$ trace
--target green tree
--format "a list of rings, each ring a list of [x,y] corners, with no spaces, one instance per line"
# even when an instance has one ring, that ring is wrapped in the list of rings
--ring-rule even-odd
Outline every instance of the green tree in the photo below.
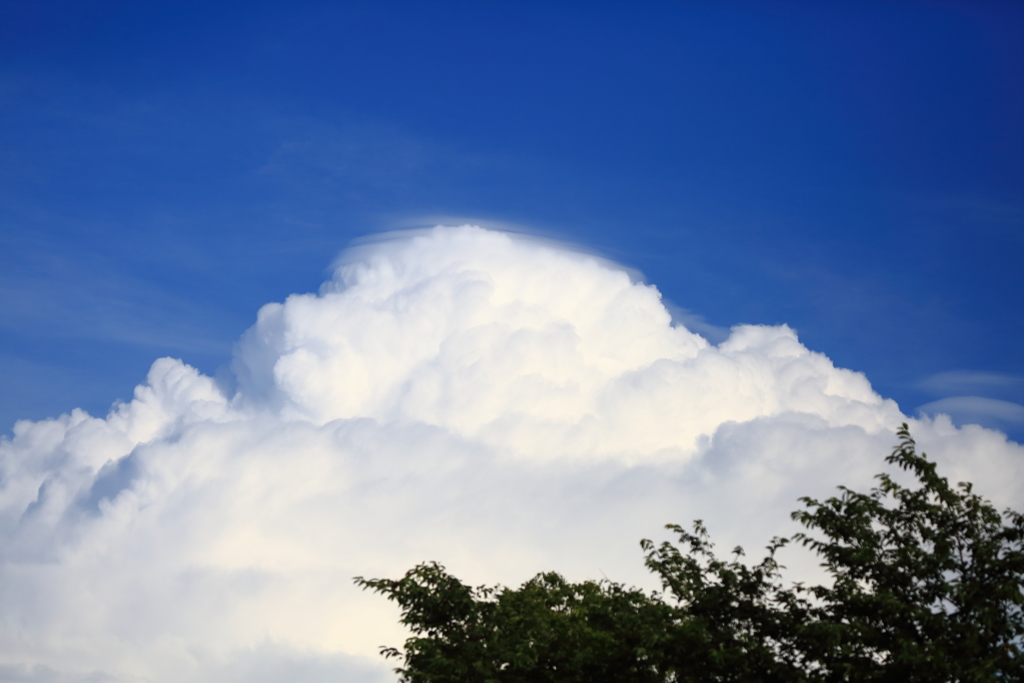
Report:
[[[818,554],[831,580],[822,586],[784,585],[774,553],[789,540],[774,538],[763,561],[751,566],[741,561],[742,549],[736,547],[732,560],[718,559],[702,522],[695,522],[692,533],[671,524],[679,543],[641,541],[648,568],[660,578],[664,592],[649,594],[608,581],[573,584],[553,572],[539,575],[519,588],[466,586],[435,563],[420,564],[400,579],[355,579],[359,585],[382,593],[402,607],[401,621],[413,632],[403,649],[383,648],[384,656],[402,661],[397,671],[405,683],[448,682],[473,683],[572,682],[839,681],[959,682],[1024,681],[1024,617],[1024,516],[1008,509],[1002,516],[967,484],[951,487],[924,454],[919,454],[905,424],[888,462],[914,475],[918,486],[905,489],[884,473],[870,493],[858,493],[840,486],[840,495],[821,502],[807,497],[793,517],[808,529],[793,539]]]
[[[815,644],[816,657],[833,675],[832,680],[965,681],[1024,680],[1022,589],[1024,582],[1024,516],[1009,509],[1001,515],[966,482],[954,487],[936,473],[936,465],[917,451],[905,423],[898,433],[900,443],[886,461],[914,475],[920,486],[905,489],[886,474],[878,475],[879,485],[866,494],[840,487],[841,495],[822,502],[808,498],[801,499],[806,509],[792,514],[806,528],[820,532],[821,539],[804,532],[795,538],[823,558],[823,566],[834,579],[831,585],[804,589],[822,604],[813,612],[824,641]]]
[[[398,669],[404,681],[416,683],[436,681],[531,683],[588,683],[592,681],[633,681],[640,683],[664,681],[659,662],[651,659],[665,635],[662,627],[671,618],[671,607],[641,592],[607,581],[572,584],[556,573],[539,574],[517,590],[467,586],[435,563],[422,563],[399,580],[357,578],[359,584],[383,593],[403,607],[401,620],[415,635],[406,641],[404,652],[391,648],[382,649],[384,656],[402,658],[404,666]]]

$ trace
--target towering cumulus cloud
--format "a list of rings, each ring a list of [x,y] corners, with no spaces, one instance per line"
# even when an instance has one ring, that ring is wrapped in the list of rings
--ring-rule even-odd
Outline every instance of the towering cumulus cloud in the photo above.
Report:
[[[104,420],[76,410],[57,419],[16,424],[13,438],[0,442],[0,680],[31,681],[385,681],[392,677],[376,655],[377,646],[402,642],[392,606],[353,587],[352,576],[395,576],[419,561],[435,558],[472,583],[517,583],[543,569],[559,569],[574,579],[608,577],[649,586],[636,541],[659,536],[662,524],[702,517],[725,548],[737,542],[755,546],[790,530],[787,513],[801,494],[828,495],[838,483],[868,487],[904,418],[895,404],[876,395],[862,374],[834,367],[826,356],[805,349],[789,327],[739,326],[718,347],[671,321],[655,288],[637,283],[615,265],[550,245],[467,226],[404,235],[347,253],[323,290],[265,306],[238,344],[232,366],[238,388],[231,391],[177,359],[158,359],[131,402],[116,406]],[[1024,501],[1024,449],[995,432],[971,426],[957,430],[942,416],[933,421],[910,421],[913,434],[952,479],[970,479],[1000,506]]]

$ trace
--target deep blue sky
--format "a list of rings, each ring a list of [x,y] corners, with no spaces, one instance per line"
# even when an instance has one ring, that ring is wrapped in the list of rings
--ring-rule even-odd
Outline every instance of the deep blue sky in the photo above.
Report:
[[[359,236],[447,217],[511,222],[590,248],[643,272],[674,304],[722,328],[738,323],[789,323],[809,347],[866,376],[908,414],[929,401],[962,394],[1024,404],[1024,3],[437,2],[391,3],[241,2],[0,2],[0,433],[18,418],[40,419],[80,406],[102,416],[115,399],[128,399],[154,358],[170,354],[214,374],[261,304],[317,288],[336,253]],[[1003,416],[982,419],[1021,440],[1024,424]]]

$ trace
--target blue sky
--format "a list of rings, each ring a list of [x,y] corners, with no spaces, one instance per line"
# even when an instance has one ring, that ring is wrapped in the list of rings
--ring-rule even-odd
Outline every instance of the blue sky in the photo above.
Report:
[[[154,359],[167,354],[214,374],[262,304],[319,287],[337,253],[363,235],[416,225],[470,221],[513,225],[589,248],[643,273],[691,324],[710,335],[738,323],[789,323],[808,347],[860,372],[907,413],[932,402],[1024,438],[1024,321],[1024,8],[1018,3],[613,3],[5,2],[0,5],[0,416],[5,432],[19,418],[41,419],[80,406],[102,416],[115,399],[127,399]]]

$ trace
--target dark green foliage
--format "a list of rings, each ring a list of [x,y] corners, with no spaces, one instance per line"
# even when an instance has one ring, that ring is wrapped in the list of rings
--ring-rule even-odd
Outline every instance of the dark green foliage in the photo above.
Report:
[[[517,590],[466,586],[434,562],[416,566],[402,579],[356,580],[360,585],[386,594],[403,607],[402,622],[416,634],[406,642],[404,654],[390,647],[383,650],[385,657],[403,657],[402,679],[415,683],[434,681],[532,683],[587,683],[593,681],[652,683],[666,680],[650,657],[648,648],[657,649],[666,636],[662,629],[672,609],[640,592],[610,582],[570,584],[556,573],[540,574]]]
[[[1024,578],[1024,516],[1008,509],[1003,517],[964,482],[952,488],[923,453],[919,455],[905,424],[898,433],[900,443],[886,461],[914,474],[921,486],[913,489],[901,487],[887,474],[879,475],[880,484],[866,495],[841,487],[841,496],[821,502],[808,498],[801,499],[807,509],[793,513],[793,518],[824,536],[822,540],[805,533],[795,537],[822,557],[823,565],[834,579],[833,586],[807,589],[823,606],[814,612],[828,641],[817,645],[819,659],[836,675],[833,680],[966,681],[1024,680],[1022,585]]]
[[[779,682],[805,680],[802,654],[793,637],[807,620],[808,607],[795,590],[782,588],[775,550],[786,543],[786,539],[774,539],[761,563],[751,567],[739,561],[743,549],[735,548],[735,560],[725,561],[717,558],[703,524],[697,520],[692,534],[675,525],[667,526],[678,534],[680,547],[667,542],[658,547],[648,540],[642,541],[647,567],[659,576],[673,607],[672,620],[664,626],[671,634],[659,651],[662,668],[672,681],[736,681]]]
[[[794,539],[818,554],[832,580],[826,586],[783,586],[775,553],[788,539],[774,539],[761,563],[748,567],[738,547],[731,562],[717,558],[702,522],[696,522],[692,533],[671,524],[679,544],[642,542],[647,567],[661,578],[664,593],[649,594],[608,581],[573,584],[554,573],[541,574],[517,589],[466,586],[435,563],[420,564],[400,580],[356,578],[358,584],[382,593],[402,607],[402,622],[413,632],[402,651],[386,647],[382,653],[403,663],[397,670],[405,683],[567,683],[599,681],[635,683],[734,681],[738,682],[929,681],[973,682],[1024,681],[1024,616],[1024,516],[1009,510],[1001,515],[966,484],[952,488],[914,444],[905,425],[898,433],[900,443],[886,461],[914,475],[918,488],[904,488],[882,473],[877,487],[865,494],[840,487],[841,495],[821,502],[804,497],[805,509],[792,515],[809,530]]]

